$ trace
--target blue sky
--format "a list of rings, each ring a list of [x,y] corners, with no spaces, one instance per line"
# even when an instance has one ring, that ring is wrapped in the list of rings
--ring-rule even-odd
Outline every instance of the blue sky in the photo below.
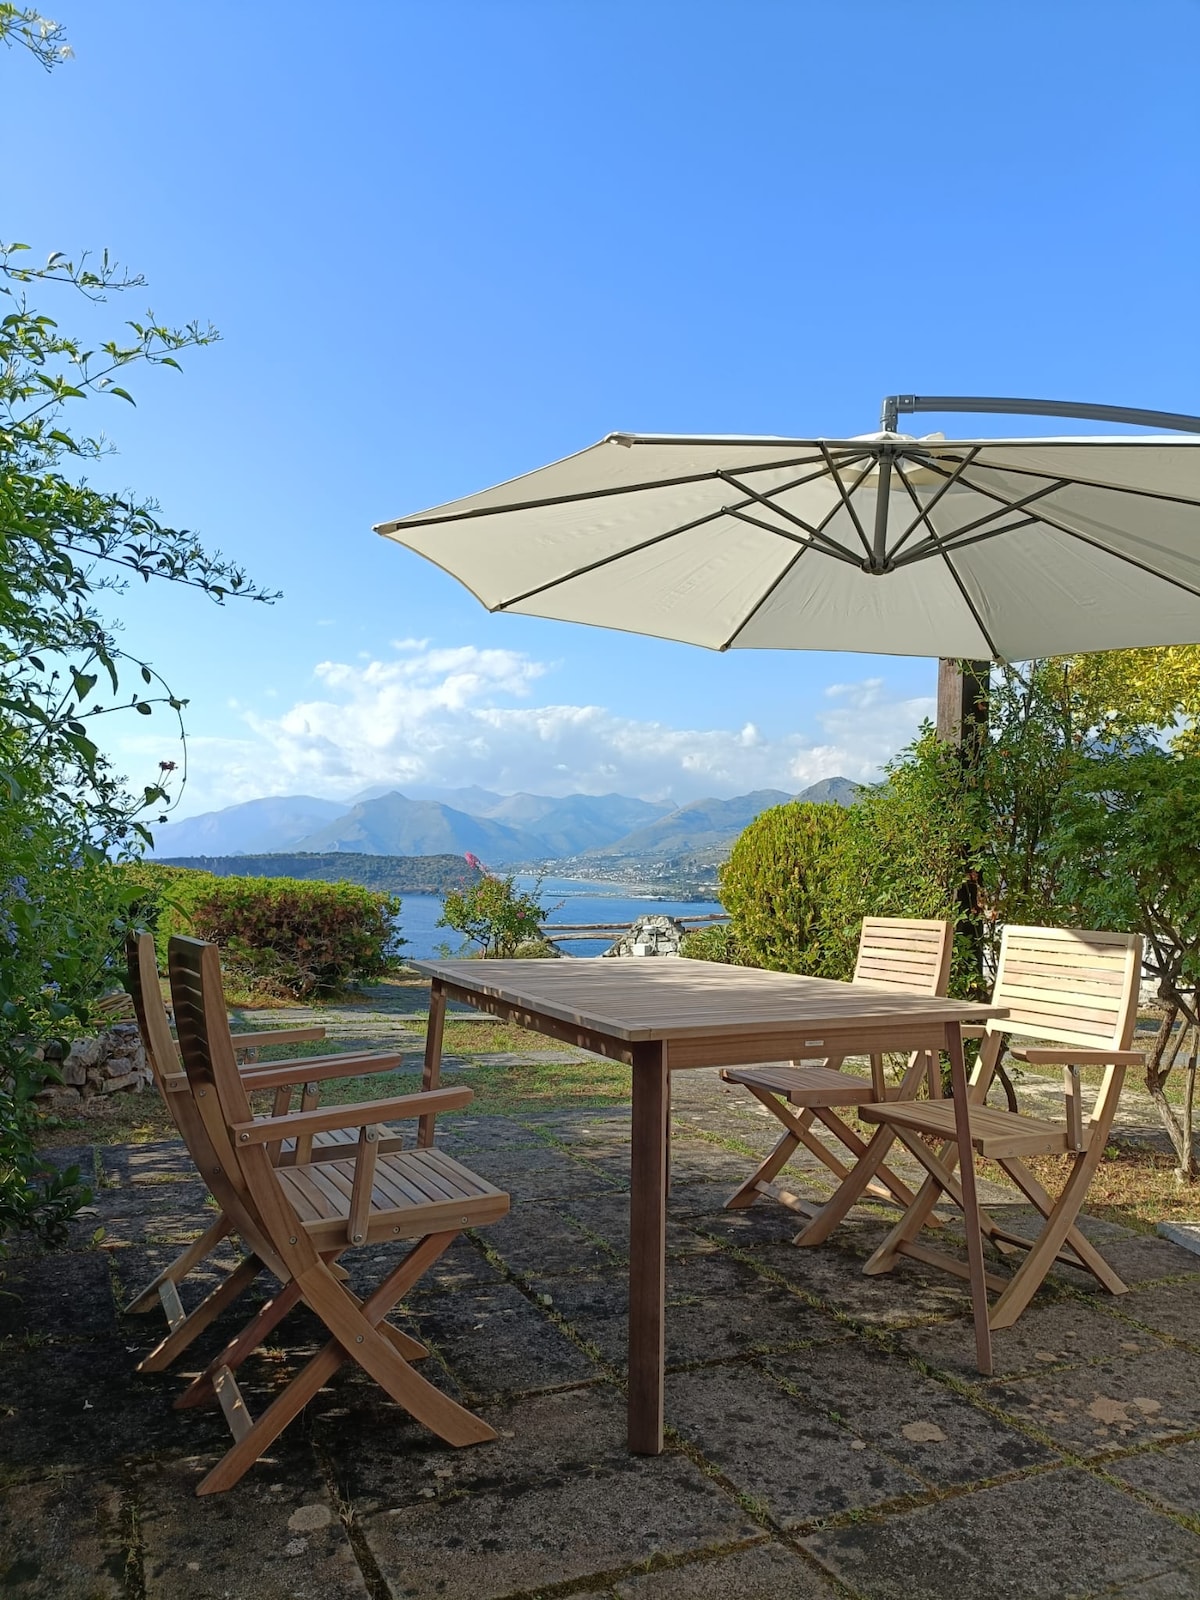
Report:
[[[934,691],[932,660],[752,652],[720,656],[651,640],[484,612],[453,580],[370,531],[372,523],[471,491],[576,450],[614,429],[843,435],[873,430],[886,392],[1022,394],[1197,411],[1197,97],[1200,9],[1195,0],[906,7],[866,0],[849,7],[766,0],[439,0],[428,3],[202,5],[62,0],[75,58],[48,77],[15,53],[0,58],[7,127],[23,130],[23,160],[8,164],[0,232],[43,251],[105,246],[146,275],[150,287],[106,314],[212,319],[224,342],[185,360],[185,372],[137,376],[137,411],[113,402],[100,418],[121,451],[96,477],[158,498],[165,518],[194,529],[286,595],[270,612],[153,588],[122,603],[128,635],[191,701],[192,777],[181,815],[269,792],[344,796],[378,781],[692,796],[868,774],[910,735]],[[116,755],[134,774],[173,751],[167,728],[114,734]],[[915,431],[1054,433],[1059,424],[920,418]]]

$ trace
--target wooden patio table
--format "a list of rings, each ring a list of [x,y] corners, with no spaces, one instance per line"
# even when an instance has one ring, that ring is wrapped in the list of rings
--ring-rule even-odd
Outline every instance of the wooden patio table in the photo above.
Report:
[[[670,1073],[685,1069],[888,1051],[945,1050],[950,1059],[954,1097],[965,1105],[967,1089],[961,1029],[1005,1012],[987,1004],[903,994],[855,984],[680,958],[413,961],[409,964],[432,979],[423,1089],[438,1086],[446,1001],[456,1000],[510,1022],[629,1065],[632,1070],[631,1184],[628,1363],[628,1444],[634,1453],[658,1454],[663,1446],[666,1197],[669,1172]],[[965,1119],[959,1142],[961,1183],[970,1205],[974,1206],[974,1164]],[[983,1281],[982,1237],[967,1233],[971,1278]],[[420,1125],[418,1143],[433,1142],[431,1118]]]

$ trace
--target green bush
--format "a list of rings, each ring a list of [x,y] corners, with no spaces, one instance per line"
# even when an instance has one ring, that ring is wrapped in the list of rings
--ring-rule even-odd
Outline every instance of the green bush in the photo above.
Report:
[[[686,933],[680,943],[680,953],[682,957],[736,965],[744,964],[735,933],[730,924],[719,924]]]
[[[401,910],[399,897],[350,884],[275,878],[223,877],[145,862],[126,870],[143,887],[142,920],[154,930],[160,963],[165,966],[167,944],[172,933],[187,934],[213,942],[221,948],[222,966],[231,989],[298,999],[337,991],[354,982],[376,980],[394,967],[402,943],[394,924]]]
[[[834,804],[792,802],[763,811],[740,835],[720,873],[720,897],[733,922],[731,934],[744,965],[824,976],[846,977],[839,952],[830,948],[822,932],[829,889],[849,823],[847,810]]]

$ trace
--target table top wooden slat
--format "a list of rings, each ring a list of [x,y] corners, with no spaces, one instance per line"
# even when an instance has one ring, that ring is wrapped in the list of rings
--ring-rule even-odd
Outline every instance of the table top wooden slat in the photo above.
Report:
[[[1005,1012],[988,1004],[900,993],[859,984],[679,958],[595,958],[560,960],[462,960],[409,962],[416,970],[453,987],[623,1041],[636,1042],[715,1036],[752,1029],[757,1034],[794,1031],[800,1027],[825,1034],[873,1023],[977,1023]]]

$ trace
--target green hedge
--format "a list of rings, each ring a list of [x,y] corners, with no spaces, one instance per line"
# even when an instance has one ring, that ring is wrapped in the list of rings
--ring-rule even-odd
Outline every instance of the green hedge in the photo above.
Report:
[[[401,943],[394,924],[401,908],[398,897],[350,884],[275,878],[226,877],[144,862],[127,870],[146,893],[138,908],[142,922],[154,929],[160,964],[165,970],[168,940],[172,934],[190,934],[221,946],[223,969],[230,987],[260,994],[299,998],[335,992],[352,983],[380,978],[395,965]]]

